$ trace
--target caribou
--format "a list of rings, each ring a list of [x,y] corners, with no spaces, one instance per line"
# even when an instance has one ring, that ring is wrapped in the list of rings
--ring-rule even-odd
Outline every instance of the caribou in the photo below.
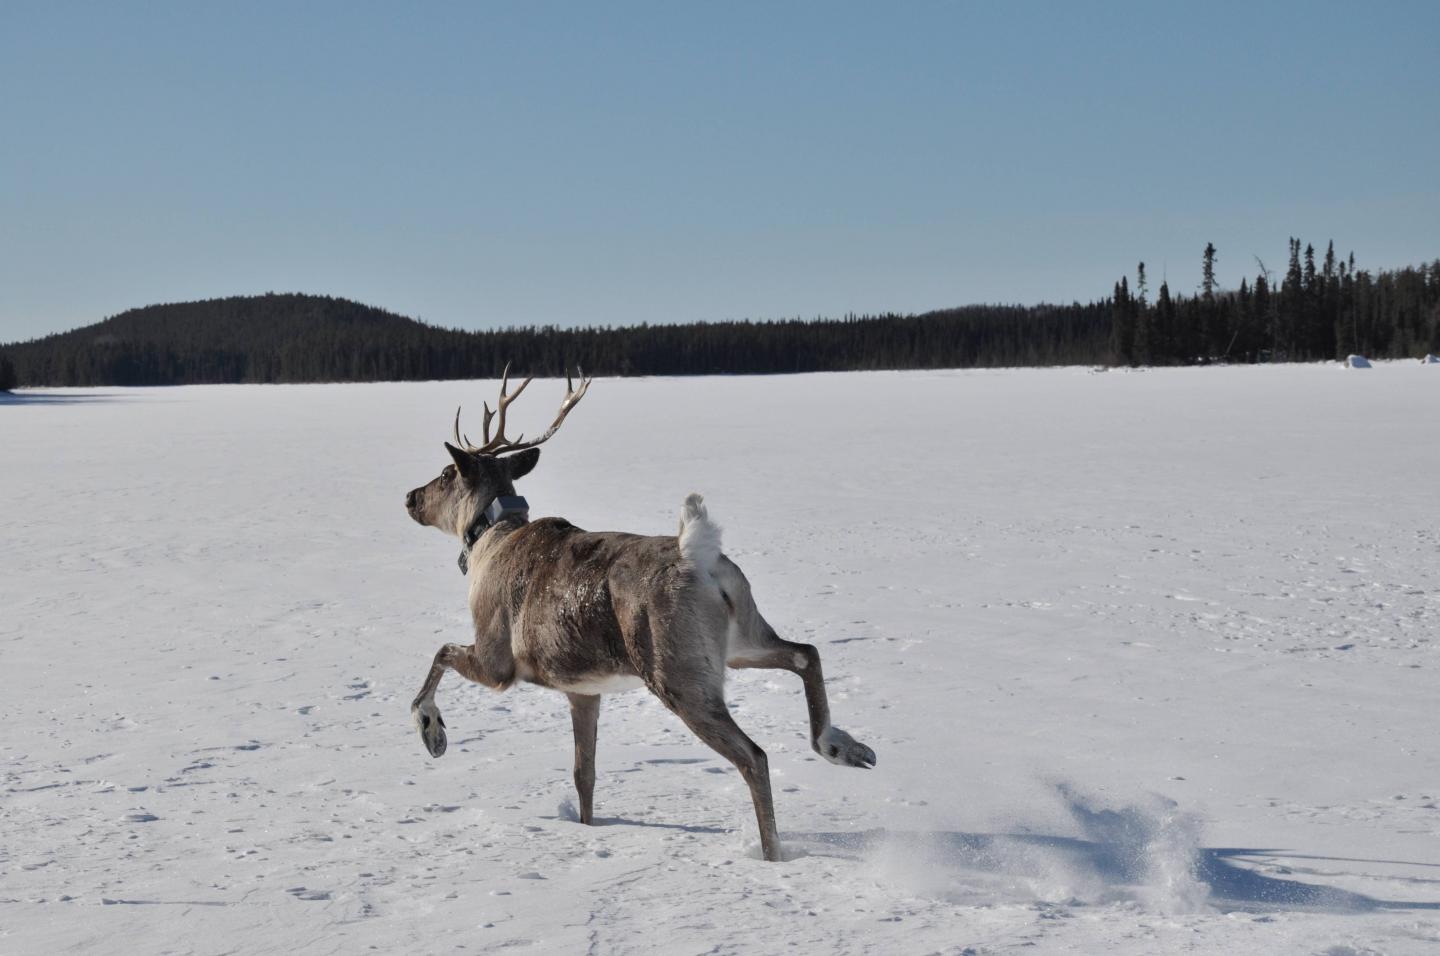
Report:
[[[783,640],[758,611],[745,575],[721,550],[721,534],[699,494],[688,495],[681,509],[677,536],[585,531],[556,516],[530,520],[525,500],[516,495],[514,483],[536,467],[540,445],[552,437],[592,384],[581,371],[578,388],[567,370],[566,393],[552,425],[536,439],[506,438],[506,412],[534,378],[527,378],[510,393],[507,364],[495,412],[484,403],[483,441],[477,446],[461,433],[457,408],[453,443],[444,442],[450,461],[436,478],[406,494],[406,510],[415,521],[459,538],[474,631],[472,643],[441,646],[410,709],[424,746],[433,758],[446,753],[446,726],[434,696],[447,671],[500,692],[521,681],[562,692],[569,698],[574,740],[574,776],[581,824],[592,824],[597,730],[602,695],[644,686],[701,740],[736,767],[751,792],[764,859],[781,860],[766,753],[735,723],[725,701],[725,668],[766,668],[790,671],[801,677],[808,711],[810,745],[820,756],[837,765],[871,769],[877,760],[873,751],[831,723],[819,652],[813,645]]]

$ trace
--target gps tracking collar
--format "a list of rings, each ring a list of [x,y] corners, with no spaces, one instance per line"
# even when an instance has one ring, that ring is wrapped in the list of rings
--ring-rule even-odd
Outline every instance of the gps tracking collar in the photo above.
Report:
[[[528,519],[528,503],[523,496],[502,495],[498,497],[477,516],[467,529],[463,538],[464,546],[457,562],[462,574],[468,574],[468,555],[475,542],[492,526],[507,518],[517,517],[523,520]]]

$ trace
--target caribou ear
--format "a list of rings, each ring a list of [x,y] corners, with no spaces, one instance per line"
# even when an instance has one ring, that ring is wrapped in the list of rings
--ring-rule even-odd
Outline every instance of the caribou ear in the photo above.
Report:
[[[531,448],[508,456],[503,459],[505,463],[510,479],[515,480],[529,473],[538,462],[541,451],[537,448]]]
[[[445,447],[461,474],[471,474],[475,467],[475,460],[471,454],[446,442]]]

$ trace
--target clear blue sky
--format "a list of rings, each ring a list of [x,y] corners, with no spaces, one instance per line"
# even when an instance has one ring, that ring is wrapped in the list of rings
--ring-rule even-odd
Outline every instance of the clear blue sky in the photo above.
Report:
[[[1255,272],[1255,253],[1282,269],[1288,235],[1355,250],[1362,266],[1387,267],[1440,258],[1440,3],[791,3],[733,4],[77,3],[5,1],[0,8],[0,341],[91,323],[135,305],[274,290],[340,294],[448,326],[616,323],[787,316],[1100,297],[1140,259],[1178,290],[1194,290],[1204,243],[1215,242],[1224,285]]]

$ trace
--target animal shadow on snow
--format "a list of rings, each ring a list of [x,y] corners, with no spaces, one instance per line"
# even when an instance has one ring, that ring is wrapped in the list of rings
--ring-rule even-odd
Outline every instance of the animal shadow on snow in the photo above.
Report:
[[[101,392],[70,394],[12,392],[0,392],[0,407],[9,406],[28,406],[90,404],[105,402],[123,402],[129,400],[117,394]]]
[[[1357,860],[1300,853],[1275,848],[1205,847],[1198,845],[1199,821],[1165,798],[1154,795],[1147,806],[1103,807],[1061,784],[1057,789],[1082,836],[1065,836],[1031,832],[896,831],[881,829],[847,833],[784,833],[788,848],[803,855],[845,858],[861,863],[871,872],[911,885],[923,894],[979,901],[1020,888],[1022,893],[1050,900],[1105,902],[1135,898],[1161,908],[1195,910],[1211,907],[1252,911],[1317,910],[1340,912],[1360,912],[1393,909],[1440,910],[1440,903],[1382,899],[1346,890],[1268,875],[1237,861],[1269,857],[1318,861],[1375,863],[1440,868],[1440,864],[1383,860]],[[1440,879],[1408,879],[1408,883],[1440,884]]]
[[[598,827],[617,826],[668,829],[700,834],[731,834],[733,830],[712,826],[659,822],[631,819],[620,817],[605,817],[595,816],[592,825]],[[561,802],[554,816],[542,816],[542,819],[551,819],[574,823],[579,823],[579,813],[573,803],[567,799]]]
[[[804,846],[804,855],[837,857],[868,864],[888,850],[904,853],[919,851],[932,863],[965,871],[1024,877],[1035,875],[1023,864],[1015,864],[1016,850],[1030,849],[1066,861],[1073,867],[1093,874],[1118,890],[1143,884],[1152,877],[1149,864],[1136,858],[1130,848],[1072,837],[1027,833],[978,833],[951,831],[905,832],[880,829],[856,832],[781,833],[790,852]],[[1192,875],[1208,890],[1208,901],[1224,909],[1263,912],[1289,910],[1369,911],[1393,909],[1440,910],[1440,903],[1380,899],[1359,893],[1264,875],[1230,861],[1234,859],[1277,854],[1292,859],[1346,861],[1339,858],[1300,854],[1273,848],[1199,847],[1193,861]],[[1358,860],[1353,862],[1389,863],[1401,861]]]

